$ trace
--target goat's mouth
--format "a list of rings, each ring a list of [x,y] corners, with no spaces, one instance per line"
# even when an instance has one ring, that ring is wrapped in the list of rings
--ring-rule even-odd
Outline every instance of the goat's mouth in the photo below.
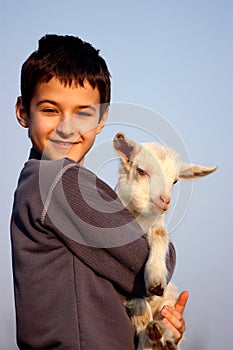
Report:
[[[153,204],[154,208],[155,211],[161,213],[166,212],[168,210],[169,206],[168,204],[164,203],[162,205],[158,205],[160,204],[154,202]]]

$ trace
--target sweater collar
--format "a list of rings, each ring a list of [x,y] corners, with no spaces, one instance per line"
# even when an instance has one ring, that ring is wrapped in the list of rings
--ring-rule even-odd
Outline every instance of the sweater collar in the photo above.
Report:
[[[41,160],[42,157],[40,153],[33,147],[34,148],[31,148],[30,152],[29,159],[34,159]]]
[[[42,158],[42,156],[33,146],[30,151],[29,157],[29,161],[31,159],[41,160]],[[75,162],[75,161],[68,157],[66,157],[64,158],[71,160],[69,161]]]

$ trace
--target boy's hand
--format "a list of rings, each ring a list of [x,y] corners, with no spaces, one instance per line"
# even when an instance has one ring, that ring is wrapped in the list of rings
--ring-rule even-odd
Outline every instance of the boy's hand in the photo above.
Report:
[[[183,317],[183,313],[187,302],[188,300],[189,294],[187,291],[183,291],[179,296],[175,305],[174,308],[165,305],[161,311],[161,315],[163,316],[163,321],[171,331],[173,333],[176,343],[178,343],[181,339],[186,328],[185,321]]]

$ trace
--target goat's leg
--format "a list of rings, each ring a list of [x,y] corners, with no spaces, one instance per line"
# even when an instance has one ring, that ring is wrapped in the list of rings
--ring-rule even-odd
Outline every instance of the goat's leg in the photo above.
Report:
[[[135,328],[137,333],[142,330],[146,328],[147,324],[153,319],[152,311],[149,303],[143,298],[134,298],[130,299],[125,302],[125,306],[133,324]]]
[[[138,345],[137,350],[144,350],[145,348],[149,350],[151,349],[145,346],[148,345],[148,341],[146,333],[146,328],[149,322],[153,320],[153,317],[151,308],[149,303],[143,298],[134,298],[127,300],[125,303],[126,308],[136,332],[138,339]]]
[[[177,288],[171,281],[167,286],[162,297],[157,296],[153,296],[147,299],[151,307],[153,315],[153,320],[147,325],[146,332],[147,342],[152,349],[174,350],[178,350],[180,348],[175,344],[173,335],[162,321],[161,315],[160,313],[163,307],[167,305],[173,308],[178,296]]]
[[[178,292],[177,288],[174,283],[170,282],[169,282],[164,292],[163,296],[155,296],[157,295],[151,296],[152,297],[146,299],[149,303],[152,311],[153,317],[153,319],[157,319],[160,314],[160,313],[164,306],[169,306],[172,308],[174,308],[174,306],[177,300],[178,296]]]
[[[174,341],[173,335],[168,329],[166,325],[160,320],[152,320],[148,325],[146,331],[148,337],[148,341],[151,346],[153,346],[153,349],[170,350],[177,350],[177,347]]]
[[[148,235],[147,233],[150,250],[149,257],[145,269],[145,280],[148,292],[152,295],[159,295],[159,296],[163,295],[167,283],[166,282],[167,271],[166,264],[166,255],[168,247],[169,239],[166,230],[161,226],[155,227],[154,227],[149,230]]]

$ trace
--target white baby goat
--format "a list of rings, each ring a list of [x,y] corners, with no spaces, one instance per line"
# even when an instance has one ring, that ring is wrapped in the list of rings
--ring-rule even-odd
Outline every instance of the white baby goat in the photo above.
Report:
[[[205,176],[213,172],[217,167],[204,167],[199,165],[187,164],[181,162],[177,152],[160,144],[154,143],[147,143],[139,144],[128,138],[122,133],[117,133],[114,138],[114,147],[121,158],[120,172],[118,182],[116,186],[116,191],[123,203],[134,215],[136,219],[146,233],[150,249],[150,254],[145,269],[145,279],[148,295],[152,296],[145,299],[141,298],[135,298],[126,302],[127,309],[138,334],[138,350],[148,349],[146,350],[177,350],[178,348],[175,343],[173,336],[161,320],[160,312],[164,305],[174,306],[177,296],[176,287],[171,283],[167,284],[167,279],[166,256],[169,244],[169,238],[165,228],[165,215],[169,207],[171,198],[171,192],[174,184],[180,179],[192,179]]]

